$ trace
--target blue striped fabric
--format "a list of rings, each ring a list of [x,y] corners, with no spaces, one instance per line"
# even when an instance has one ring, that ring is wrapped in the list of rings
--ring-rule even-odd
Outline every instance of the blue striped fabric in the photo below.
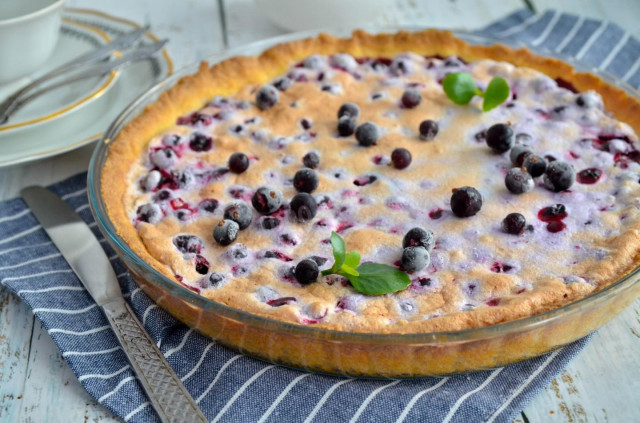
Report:
[[[125,294],[136,313],[209,419],[215,422],[369,422],[439,422],[488,421],[507,422],[524,408],[537,392],[549,383],[586,344],[586,338],[555,352],[525,362],[499,369],[449,377],[414,380],[357,380],[306,373],[268,364],[228,350],[182,325],[156,306],[133,282],[120,261],[96,228],[87,203],[86,177],[83,173],[50,188],[67,201],[91,227],[111,259]],[[0,204],[0,282],[24,300],[42,323],[87,391],[103,405],[126,421],[145,422],[157,420],[103,315],[20,199],[13,199]],[[564,53],[572,54],[625,79],[635,86],[640,85],[640,47],[639,42],[614,25],[550,11],[538,16],[523,9],[491,25],[480,32],[520,39]]]

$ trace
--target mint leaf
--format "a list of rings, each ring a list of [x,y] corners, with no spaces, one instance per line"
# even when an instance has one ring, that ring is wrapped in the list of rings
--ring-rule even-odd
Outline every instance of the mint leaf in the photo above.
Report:
[[[460,72],[447,74],[442,82],[444,91],[448,98],[452,100],[455,104],[462,105],[467,105],[478,92],[474,79],[469,73]]]
[[[333,231],[330,238],[330,241],[333,249],[333,253],[335,262],[333,268],[338,271],[342,266],[345,261],[346,257],[346,248],[345,243],[342,237]]]
[[[347,265],[348,264],[343,264],[343,265],[340,270],[339,274],[348,278],[350,276],[359,276],[359,272],[352,267]]]
[[[323,270],[321,275],[337,274],[347,278],[351,283],[356,291],[368,295],[379,295],[387,293],[396,292],[407,288],[410,283],[410,279],[408,275],[394,267],[383,264],[375,263],[366,263],[359,265],[361,257],[358,251],[352,251],[346,254],[346,246],[344,240],[337,233],[332,232],[330,240],[333,250],[334,259],[335,261],[331,269]]]
[[[357,268],[360,262],[360,254],[356,251],[350,251],[346,256],[343,267],[347,266],[353,269]]]
[[[494,77],[490,82],[485,92],[477,88],[475,82],[470,74],[461,72],[447,74],[442,82],[444,92],[450,100],[459,105],[467,105],[475,95],[484,97],[483,104],[483,111],[490,111],[504,102],[509,97],[510,91],[508,83],[502,77]]]
[[[484,93],[483,110],[484,112],[491,110],[506,101],[510,93],[510,89],[508,84],[503,78],[499,77],[494,77],[490,82],[486,89]]]
[[[330,238],[330,242],[333,249],[334,263],[333,268],[322,271],[322,275],[328,275],[334,273],[338,273],[345,261],[346,257],[346,248],[345,243],[341,236],[334,232],[333,231]]]
[[[365,263],[357,267],[358,276],[346,275],[353,286],[355,290],[366,295],[378,295],[395,292],[406,289],[411,283],[409,276],[396,268],[388,265],[377,263]]]

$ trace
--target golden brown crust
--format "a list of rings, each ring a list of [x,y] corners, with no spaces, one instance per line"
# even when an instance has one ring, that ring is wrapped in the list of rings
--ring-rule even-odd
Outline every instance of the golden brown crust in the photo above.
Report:
[[[125,127],[110,147],[110,154],[102,174],[103,195],[110,216],[122,237],[138,255],[168,277],[174,277],[146,248],[122,206],[127,187],[122,182],[123,175],[128,174],[131,163],[138,159],[147,147],[147,142],[155,135],[173,125],[177,117],[200,107],[213,96],[234,94],[247,84],[263,83],[284,72],[294,62],[316,53],[325,54],[345,52],[357,57],[388,57],[408,51],[423,55],[456,55],[468,61],[487,59],[509,62],[517,66],[525,66],[542,72],[553,78],[560,78],[572,84],[580,91],[595,90],[602,96],[606,108],[620,120],[630,125],[636,132],[640,132],[640,102],[623,91],[590,74],[575,72],[571,66],[559,60],[534,55],[527,49],[516,50],[502,45],[486,46],[472,46],[456,38],[448,31],[427,30],[422,32],[373,35],[357,30],[350,39],[339,39],[325,33],[317,37],[278,45],[266,51],[258,57],[235,57],[210,67],[204,62],[197,74],[183,78]],[[535,290],[535,296],[524,296],[516,305],[477,309],[472,312],[458,313],[422,322],[413,322],[393,328],[393,332],[415,332],[453,330],[484,326],[517,319],[561,306],[586,295],[574,286],[564,286],[560,281],[550,281],[547,285]],[[616,239],[617,254],[613,256],[608,264],[600,264],[596,271],[601,279],[609,281],[598,288],[610,284],[635,267],[636,261],[632,259],[640,246],[637,233],[632,231]],[[501,283],[497,276],[494,284],[497,288]],[[285,306],[280,313],[286,313]]]

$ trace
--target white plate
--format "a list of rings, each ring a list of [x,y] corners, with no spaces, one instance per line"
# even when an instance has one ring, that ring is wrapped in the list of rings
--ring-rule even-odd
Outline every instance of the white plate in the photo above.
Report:
[[[167,52],[164,50],[151,59],[132,64],[124,68],[104,87],[95,81],[85,83],[79,103],[69,92],[55,94],[61,102],[48,109],[50,113],[45,116],[70,106],[68,110],[49,118],[3,131],[0,126],[0,167],[23,163],[52,156],[75,149],[100,139],[102,133],[122,110],[135,98],[150,87],[173,72],[173,64]],[[141,26],[132,21],[108,15],[101,12],[87,9],[69,9],[63,15],[65,19],[74,23],[67,22],[67,27],[83,25],[85,29],[92,27],[94,33],[102,31],[109,37],[114,38]],[[26,105],[23,118],[44,113],[37,106],[26,111]],[[142,41],[150,43],[159,39],[149,31]],[[97,86],[99,92],[91,97]],[[14,122],[19,122],[17,114]],[[83,53],[79,50],[76,55]]]
[[[10,120],[5,124],[0,126],[0,142],[10,136],[22,131],[35,124],[44,124],[63,117],[81,107],[85,107],[97,99],[116,82],[118,72],[114,71],[110,74],[105,76],[86,79],[61,87],[39,97],[28,103],[11,116]],[[103,31],[95,27],[64,18],[60,30],[60,36],[52,54],[45,65],[34,74],[11,83],[0,86],[0,100],[5,98],[27,83],[69,61],[79,55],[98,48],[111,41],[111,37]]]

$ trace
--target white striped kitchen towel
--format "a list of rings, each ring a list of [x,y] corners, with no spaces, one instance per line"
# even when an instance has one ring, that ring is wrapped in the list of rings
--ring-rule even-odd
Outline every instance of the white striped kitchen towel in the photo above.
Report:
[[[87,205],[86,174],[81,174],[53,186],[52,190],[68,202],[90,225],[111,259],[125,294],[139,318],[209,419],[218,422],[441,422],[491,421],[506,422],[519,413],[538,391],[548,384],[587,343],[584,339],[552,353],[504,368],[448,377],[413,380],[357,380],[307,373],[265,363],[222,347],[181,324],[155,305],[134,283],[121,263],[97,229]],[[20,198],[0,203],[0,282],[24,300],[42,323],[87,391],[116,415],[130,422],[152,422],[157,420],[104,316],[81,285]],[[616,25],[551,11],[537,16],[523,9],[485,28],[483,33],[516,38],[569,55],[575,56],[592,65],[606,70],[636,86],[640,85],[640,44]]]

